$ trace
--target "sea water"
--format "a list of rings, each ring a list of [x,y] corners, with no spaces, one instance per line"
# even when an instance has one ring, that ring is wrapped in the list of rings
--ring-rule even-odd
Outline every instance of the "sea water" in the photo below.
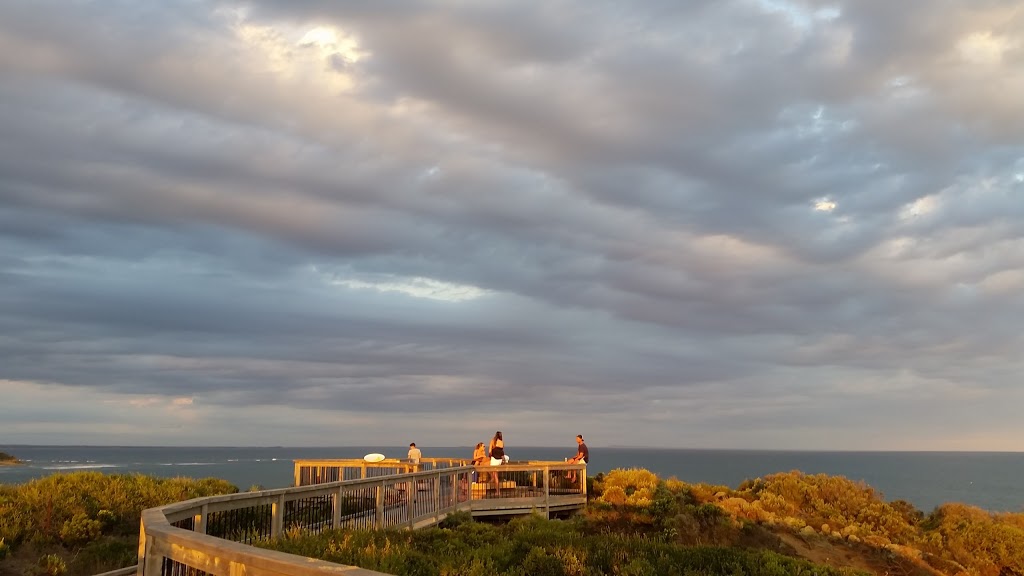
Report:
[[[673,477],[692,483],[708,483],[736,488],[744,480],[790,470],[839,476],[866,483],[879,492],[886,501],[905,500],[927,513],[940,503],[959,502],[994,511],[1024,512],[1024,453],[968,452],[856,452],[704,450],[591,447],[591,462],[587,469],[590,475],[618,468],[645,468],[664,478]],[[245,490],[253,487],[278,488],[290,486],[293,481],[293,459],[358,458],[377,451],[393,458],[405,458],[407,447],[146,447],[88,446],[0,446],[0,450],[27,462],[20,466],[0,466],[0,484],[20,483],[60,471],[93,470],[108,473],[139,473],[163,477],[222,478]],[[506,449],[512,460],[562,460],[575,454],[575,448],[519,447],[509,444]],[[421,447],[424,457],[472,457],[472,447]]]

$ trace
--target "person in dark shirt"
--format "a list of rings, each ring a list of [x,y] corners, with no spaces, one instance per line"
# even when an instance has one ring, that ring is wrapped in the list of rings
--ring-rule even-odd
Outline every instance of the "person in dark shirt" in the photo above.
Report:
[[[576,455],[571,459],[567,461],[570,463],[580,463],[589,464],[589,450],[583,439],[582,435],[577,435],[576,440],[578,447]],[[571,482],[576,482],[576,475],[574,470],[568,475]]]

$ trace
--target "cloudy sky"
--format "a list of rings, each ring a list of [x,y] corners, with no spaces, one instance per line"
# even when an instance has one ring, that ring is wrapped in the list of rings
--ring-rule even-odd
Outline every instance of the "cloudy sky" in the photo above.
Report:
[[[8,0],[0,9],[0,444],[279,445],[469,445],[502,428],[510,445],[571,445],[579,432],[594,446],[634,445],[706,448],[1024,450],[1024,4],[1010,0],[798,0],[586,1]]]

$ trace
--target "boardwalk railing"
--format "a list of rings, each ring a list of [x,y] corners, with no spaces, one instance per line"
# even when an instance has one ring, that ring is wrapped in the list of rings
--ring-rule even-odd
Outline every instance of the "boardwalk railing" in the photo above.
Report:
[[[461,460],[438,460],[414,465],[395,461],[364,467],[356,460],[295,461],[296,477],[310,482],[296,487],[200,498],[143,511],[140,532],[138,575],[185,576],[285,575],[302,576],[343,573],[353,576],[368,576],[381,574],[250,546],[292,532],[316,532],[337,528],[417,528],[436,524],[448,515],[462,509],[476,515],[529,513],[533,511],[548,513],[581,508],[586,501],[585,466],[575,464],[534,462],[492,467],[461,466]],[[351,469],[356,469],[362,478],[346,479]],[[343,479],[318,483],[312,481],[333,476]],[[299,470],[319,469],[316,474]],[[411,472],[412,467],[429,469]]]
[[[423,458],[417,465],[408,460],[388,459],[378,462],[367,462],[362,459],[306,459],[294,460],[294,485],[299,486],[344,480],[348,480],[458,467],[469,465],[471,461],[464,459],[440,458]]]

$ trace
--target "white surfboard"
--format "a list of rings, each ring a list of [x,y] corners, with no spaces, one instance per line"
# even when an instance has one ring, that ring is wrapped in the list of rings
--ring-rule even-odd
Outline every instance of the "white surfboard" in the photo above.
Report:
[[[385,455],[378,453],[371,453],[364,456],[364,461],[369,462],[380,462],[385,460]]]

